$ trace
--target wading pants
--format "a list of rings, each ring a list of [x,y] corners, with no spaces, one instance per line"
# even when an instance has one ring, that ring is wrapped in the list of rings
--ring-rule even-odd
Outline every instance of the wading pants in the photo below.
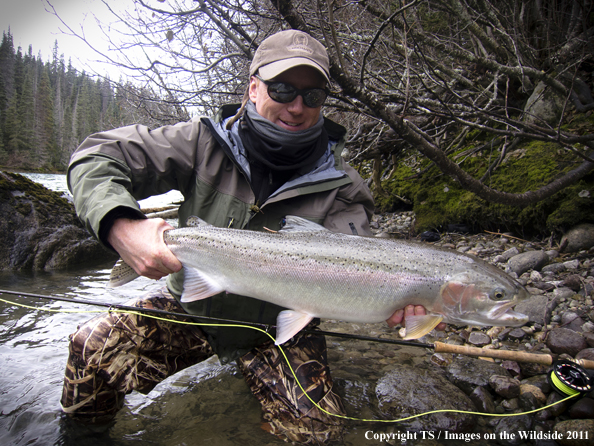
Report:
[[[202,330],[196,325],[179,324],[137,315],[112,312],[99,315],[83,324],[71,335],[61,403],[65,413],[81,422],[102,423],[109,422],[124,405],[124,396],[134,390],[147,393],[163,380],[178,371],[207,359],[213,352]],[[237,361],[248,385],[261,404],[267,430],[283,438],[301,443],[320,442],[339,439],[342,423],[340,418],[330,416],[317,408],[303,393],[278,348],[270,342],[252,350]],[[332,390],[333,385],[327,364],[325,339],[322,335],[299,334],[282,346],[285,353],[302,386],[323,409],[333,414],[345,415],[341,400]],[[126,305],[184,313],[182,308],[165,288],[151,293],[143,298],[130,301]]]

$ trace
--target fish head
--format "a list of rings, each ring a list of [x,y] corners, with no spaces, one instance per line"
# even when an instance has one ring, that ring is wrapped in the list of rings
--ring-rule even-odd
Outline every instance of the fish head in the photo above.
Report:
[[[521,326],[528,322],[528,316],[514,311],[513,307],[522,300],[528,299],[530,295],[522,285],[494,266],[486,264],[476,264],[476,267],[454,275],[442,286],[440,291],[442,310],[446,322],[468,325],[493,326]]]

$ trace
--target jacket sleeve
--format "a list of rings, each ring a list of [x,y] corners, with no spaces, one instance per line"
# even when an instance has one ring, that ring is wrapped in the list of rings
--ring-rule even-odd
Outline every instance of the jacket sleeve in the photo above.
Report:
[[[332,231],[355,235],[368,236],[372,235],[369,223],[374,211],[374,202],[372,194],[364,181],[358,173],[349,165],[343,160],[345,171],[353,182],[340,188],[328,213],[324,222],[324,226]]]
[[[129,126],[89,136],[74,153],[71,158],[67,174],[68,186],[73,196],[77,214],[91,233],[99,239],[101,224],[106,215],[117,208],[126,214],[142,216],[137,200],[164,193],[174,189],[184,193],[188,189],[193,173],[197,147],[202,131],[198,119],[171,126],[167,126],[152,130],[140,125]]]

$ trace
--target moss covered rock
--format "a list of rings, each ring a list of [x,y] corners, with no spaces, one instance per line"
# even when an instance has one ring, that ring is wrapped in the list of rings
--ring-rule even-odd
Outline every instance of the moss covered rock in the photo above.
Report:
[[[84,228],[75,213],[73,205],[58,193],[52,191],[16,173],[0,172],[0,269],[41,270],[49,270],[60,269],[112,259],[114,255],[101,246]]]
[[[441,231],[446,230],[449,224],[463,224],[475,231],[490,230],[511,231],[525,235],[549,235],[553,232],[559,234],[581,222],[594,222],[594,172],[590,174],[577,183],[538,203],[521,207],[490,203],[461,188],[455,182],[427,160],[419,161],[412,155],[395,167],[391,176],[382,183],[382,187],[388,194],[384,196],[375,196],[379,209],[384,211],[394,207],[402,199],[411,202],[416,216],[416,231],[436,230]],[[577,167],[582,161],[556,144],[534,141],[519,146],[505,156],[503,161],[492,174],[484,176],[488,168],[501,153],[484,148],[480,153],[472,153],[472,147],[466,147],[451,157],[464,169],[476,178],[483,178],[484,183],[495,189],[512,193],[521,193],[538,189]],[[482,146],[485,141],[475,141]]]

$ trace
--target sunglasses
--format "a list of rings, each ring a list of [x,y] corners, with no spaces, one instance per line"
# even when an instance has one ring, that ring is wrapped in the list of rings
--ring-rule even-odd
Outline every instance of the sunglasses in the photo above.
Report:
[[[279,103],[290,103],[299,95],[303,97],[303,102],[307,107],[314,108],[322,107],[328,95],[328,90],[324,88],[320,88],[298,89],[290,84],[284,82],[266,81],[256,74],[255,77],[262,82],[268,87],[267,91],[270,98]]]

